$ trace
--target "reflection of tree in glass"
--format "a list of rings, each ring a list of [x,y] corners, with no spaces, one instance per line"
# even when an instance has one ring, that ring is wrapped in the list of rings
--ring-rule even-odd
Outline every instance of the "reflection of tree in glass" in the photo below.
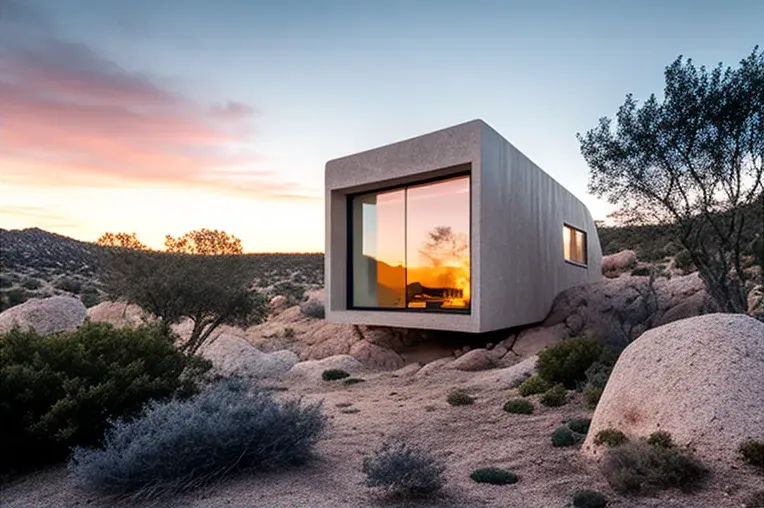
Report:
[[[462,233],[458,234],[454,233],[450,226],[437,226],[428,234],[428,238],[424,243],[419,252],[426,263],[436,268],[439,268],[447,266],[465,268],[469,268],[470,259],[469,254],[469,245],[467,235]]]

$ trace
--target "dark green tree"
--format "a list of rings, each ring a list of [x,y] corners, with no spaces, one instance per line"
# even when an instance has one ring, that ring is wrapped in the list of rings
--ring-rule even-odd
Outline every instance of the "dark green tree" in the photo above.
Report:
[[[764,156],[764,55],[757,47],[735,68],[718,66],[711,70],[679,57],[665,69],[665,95],[661,101],[653,93],[641,106],[630,93],[613,120],[601,117],[598,126],[584,134],[577,134],[582,154],[590,167],[589,192],[620,206],[622,212],[643,223],[674,224],[678,232],[678,239],[689,253],[712,299],[721,311],[741,313],[746,311],[745,273],[742,258],[748,239],[755,235],[762,222],[746,220],[746,216],[764,216],[764,186],[762,179]]]
[[[101,277],[106,291],[112,299],[128,301],[157,317],[167,326],[178,323],[187,318],[193,322],[193,327],[189,338],[180,346],[186,353],[193,355],[207,342],[211,340],[213,331],[223,324],[246,327],[259,323],[267,316],[268,302],[252,285],[253,277],[250,260],[245,257],[236,255],[207,255],[152,252],[115,248],[104,252],[101,267]]]

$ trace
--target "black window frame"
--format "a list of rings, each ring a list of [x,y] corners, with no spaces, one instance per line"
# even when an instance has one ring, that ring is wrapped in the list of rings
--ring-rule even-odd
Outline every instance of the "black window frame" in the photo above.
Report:
[[[562,252],[564,261],[569,264],[579,267],[588,269],[588,232],[581,228],[575,226],[567,222],[563,222],[563,227],[568,228],[576,232],[579,232],[583,234],[584,244],[584,248],[583,250],[585,259],[583,263],[573,260],[566,258],[565,255],[564,236],[563,239],[563,247]]]

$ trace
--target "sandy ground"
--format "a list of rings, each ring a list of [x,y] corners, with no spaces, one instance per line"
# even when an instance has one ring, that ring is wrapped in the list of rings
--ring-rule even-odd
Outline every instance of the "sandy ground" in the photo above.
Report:
[[[716,473],[702,492],[692,495],[669,491],[654,498],[624,498],[611,491],[596,465],[583,458],[577,448],[553,448],[550,439],[551,432],[566,419],[591,416],[578,395],[564,407],[552,409],[538,405],[533,415],[509,415],[502,410],[503,403],[517,393],[486,380],[485,373],[442,371],[427,377],[395,377],[388,372],[365,376],[366,382],[350,386],[337,382],[305,384],[281,384],[289,387],[281,396],[301,396],[306,400],[322,400],[330,419],[329,429],[318,447],[316,460],[308,465],[291,471],[241,476],[192,494],[185,495],[158,505],[170,508],[232,508],[243,507],[292,508],[302,507],[329,508],[412,506],[432,507],[547,508],[571,506],[571,494],[583,488],[604,491],[610,500],[609,507],[682,508],[712,508],[741,507],[744,497],[756,489],[764,489],[764,477],[744,468]],[[361,463],[365,454],[372,452],[385,440],[400,438],[435,450],[446,462],[447,487],[443,497],[414,504],[393,503],[372,493],[362,485]],[[22,478],[3,486],[0,504],[3,508],[52,507],[100,507],[126,505],[75,489],[68,481],[65,468],[59,467]],[[506,486],[476,484],[469,479],[470,471],[483,466],[497,466],[512,470],[521,478],[518,484]],[[478,398],[473,406],[450,407],[444,399],[453,388],[465,388]],[[348,409],[358,409],[358,413],[342,413]]]

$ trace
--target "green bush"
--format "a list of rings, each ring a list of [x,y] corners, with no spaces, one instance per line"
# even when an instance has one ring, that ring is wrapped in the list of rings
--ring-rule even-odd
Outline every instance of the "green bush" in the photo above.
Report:
[[[79,280],[67,277],[64,277],[59,279],[54,283],[54,287],[60,290],[65,291],[70,293],[79,294],[82,289],[82,284]]]
[[[628,441],[628,439],[623,432],[616,429],[608,428],[610,429],[603,429],[596,434],[594,442],[597,445],[605,445],[609,447],[616,447],[622,445]]]
[[[678,488],[686,492],[694,490],[702,484],[708,473],[704,465],[689,452],[676,447],[668,448],[652,445],[642,441],[625,444],[607,450],[602,460],[602,471],[612,488],[622,494],[649,494],[655,489]]]
[[[577,438],[573,431],[566,426],[559,427],[553,432],[551,440],[554,447],[566,447],[575,445],[577,442]]]
[[[21,470],[65,459],[73,445],[98,445],[111,419],[136,415],[147,401],[193,394],[197,381],[210,367],[209,362],[183,355],[175,346],[173,337],[157,326],[117,329],[108,324],[86,322],[77,331],[47,335],[16,329],[0,337],[0,471]]]
[[[350,377],[349,373],[343,370],[339,369],[327,369],[322,372],[322,380],[329,381],[338,380]]]
[[[259,389],[240,379],[221,379],[189,400],[154,403],[140,417],[130,420],[120,420],[107,435],[103,449],[75,448],[70,468],[77,483],[95,490],[118,495],[131,494],[133,498],[161,498],[200,487],[233,473],[281,469],[302,464],[311,458],[313,449],[325,427],[326,419],[319,404],[302,405],[299,400],[281,401],[275,399],[272,392]]]
[[[37,278],[29,277],[24,280],[21,284],[21,286],[27,289],[32,290],[36,290],[43,286],[43,282]]]
[[[478,468],[470,474],[470,478],[477,483],[487,483],[495,485],[504,485],[517,483],[519,480],[516,474],[510,471],[503,469],[494,467]]]
[[[686,271],[691,268],[693,264],[689,250],[683,249],[677,253],[674,259],[674,265],[678,270]]]
[[[660,446],[666,448],[670,448],[674,446],[673,439],[670,433],[665,431],[658,431],[651,433],[647,440],[647,443],[654,446]]]
[[[82,302],[85,307],[90,308],[99,304],[100,302],[100,296],[97,289],[91,286],[87,286],[82,292],[80,298]]]
[[[602,493],[589,490],[581,490],[574,493],[573,498],[573,506],[577,508],[605,508],[607,505],[607,499]]]
[[[534,408],[533,404],[529,401],[525,399],[513,399],[506,402],[503,407],[504,411],[514,414],[530,414],[533,412]]]
[[[0,312],[1,312],[15,306],[23,303],[33,296],[30,292],[22,288],[12,288],[1,293],[0,300]]]
[[[0,274],[0,288],[8,288],[13,286],[15,281],[15,278],[9,275],[4,274]]]
[[[764,442],[753,440],[747,440],[740,445],[739,450],[746,463],[764,469]]]
[[[524,397],[545,392],[553,386],[550,383],[535,374],[529,378],[519,386],[519,394]]]
[[[632,276],[649,276],[650,274],[650,269],[647,267],[637,267],[632,270],[631,273]]]
[[[558,407],[564,405],[567,401],[567,392],[561,384],[558,384],[543,393],[539,400],[540,403],[548,407]]]
[[[591,419],[575,419],[567,422],[567,426],[574,432],[581,434],[587,434],[589,430],[591,422]]]
[[[587,385],[583,392],[583,396],[588,406],[588,407],[595,409],[603,393],[603,389],[591,385]]]
[[[390,444],[386,443],[371,456],[364,459],[362,471],[366,476],[365,486],[372,488],[381,488],[395,494],[413,497],[430,496],[441,490],[445,482],[444,472],[445,468],[442,462],[427,450],[410,446],[404,443]]]
[[[474,403],[475,399],[464,391],[460,389],[458,389],[451,392],[447,397],[447,401],[450,405],[455,406],[470,405]]]
[[[550,383],[555,384],[562,384],[569,389],[575,389],[577,385],[585,381],[587,370],[607,352],[607,346],[593,339],[586,337],[565,340],[540,352],[537,364],[538,375]]]

